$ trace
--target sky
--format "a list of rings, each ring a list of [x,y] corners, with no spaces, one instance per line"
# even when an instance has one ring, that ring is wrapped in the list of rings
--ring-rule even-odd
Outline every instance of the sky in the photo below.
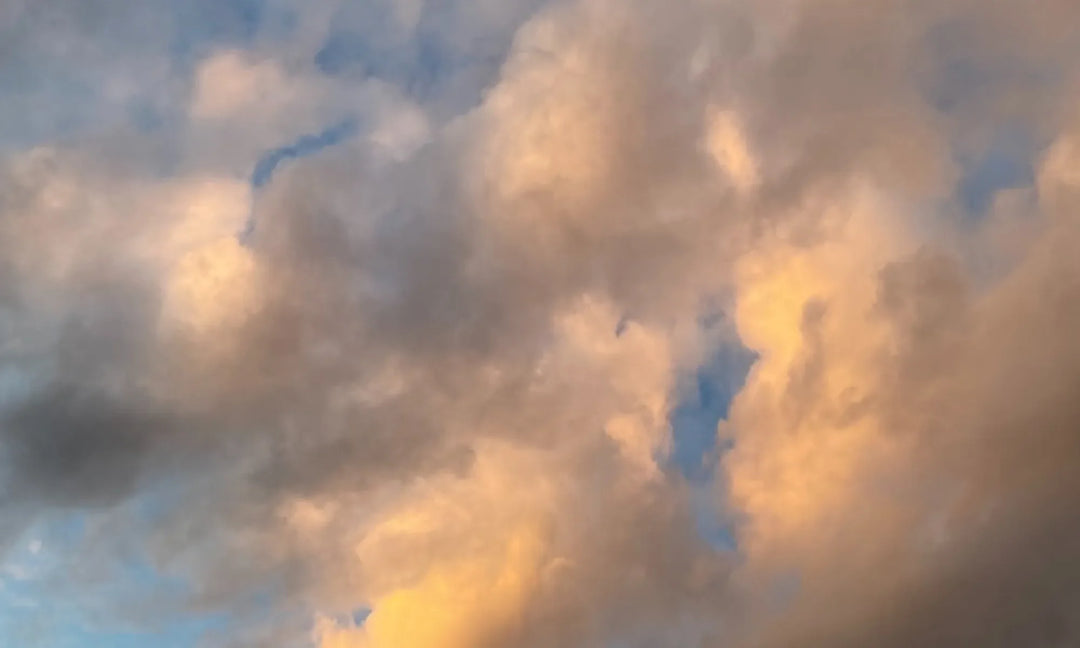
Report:
[[[834,648],[1068,648],[1080,644],[1080,143],[1080,3],[1069,0],[544,0],[0,0],[0,645],[34,648]]]

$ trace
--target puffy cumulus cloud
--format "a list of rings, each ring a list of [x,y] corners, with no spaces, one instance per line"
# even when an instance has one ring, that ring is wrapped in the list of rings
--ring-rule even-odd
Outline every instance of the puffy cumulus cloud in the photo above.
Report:
[[[543,475],[535,475],[504,450],[483,448],[467,481],[452,477],[430,483],[402,496],[384,518],[374,521],[371,531],[358,540],[355,553],[365,574],[361,581],[371,588],[374,610],[361,629],[332,628],[325,632],[324,645],[334,645],[351,635],[355,645],[388,646],[422,646],[426,645],[469,646],[482,644],[509,626],[515,626],[552,561],[545,555],[549,541],[544,529],[557,504]],[[523,493],[514,483],[528,478],[535,488]]]
[[[334,596],[340,611],[369,606],[374,610],[360,629],[323,620],[318,633],[326,645],[396,646],[546,645],[551,641],[596,642],[642,623],[646,633],[663,624],[638,609],[702,604],[686,592],[716,592],[725,571],[724,560],[705,551],[704,541],[694,536],[688,503],[666,483],[656,459],[667,445],[665,390],[671,379],[671,355],[659,333],[633,323],[617,339],[613,334],[617,321],[607,305],[588,298],[557,319],[558,340],[534,363],[526,391],[485,405],[486,411],[467,432],[474,456],[466,472],[452,471],[381,491],[373,511],[357,516],[353,503],[321,499],[286,502],[283,514],[291,536],[322,547],[328,577],[316,581],[340,589]],[[645,536],[638,525],[655,515],[679,524]],[[596,598],[619,601],[612,609],[591,609]],[[657,578],[673,581],[657,591]]]
[[[807,543],[812,549],[822,544],[811,537],[814,532],[830,533],[825,516],[850,509],[849,503],[836,500],[854,495],[851,480],[856,480],[860,459],[878,439],[869,433],[859,414],[875,387],[874,380],[888,336],[887,324],[871,318],[882,261],[896,257],[905,248],[904,233],[891,225],[887,207],[869,197],[858,195],[828,208],[834,213],[820,215],[821,221],[834,220],[835,228],[826,239],[813,246],[763,241],[741,258],[737,271],[737,304],[735,314],[739,337],[760,356],[736,401],[729,423],[739,436],[729,461],[732,497],[751,519],[745,532],[753,538],[747,550],[773,552],[773,543]],[[791,548],[781,547],[775,550],[786,557]]]
[[[382,648],[608,647],[1069,646],[1080,640],[1079,407],[1080,161],[1074,2],[1050,2],[1037,13],[1019,2],[874,0],[468,2],[264,3],[216,27],[175,9],[129,14],[102,0],[83,10],[68,2],[19,3],[0,13],[0,29],[22,33],[5,44],[27,65],[68,65],[75,79],[109,78],[104,125],[64,128],[60,118],[8,143],[0,169],[0,547],[10,546],[36,521],[79,510],[87,533],[56,570],[60,592],[105,592],[101,613],[149,620],[182,613],[226,613],[233,622],[205,638],[208,644]],[[735,340],[757,356],[720,427],[708,490],[727,541],[703,538],[699,489],[670,464],[683,379]],[[973,171],[1006,131],[1024,134],[1007,155],[1031,172],[1003,187]],[[115,589],[133,560],[186,585],[157,598]],[[0,94],[43,103],[56,89],[20,86],[0,76]],[[138,28],[128,50],[109,38],[107,25]],[[978,211],[963,191],[991,196]],[[39,24],[56,40],[27,36]]]
[[[195,93],[190,111],[196,118],[215,119],[233,117],[242,112],[251,112],[257,103],[272,99],[281,94],[284,83],[283,73],[270,63],[247,63],[238,52],[223,52],[200,63],[195,82]]]
[[[759,328],[762,358],[735,402],[730,422],[737,447],[726,460],[733,503],[747,519],[742,531],[748,552],[762,551],[761,559],[749,563],[773,580],[795,574],[799,593],[778,603],[774,584],[747,575],[750,588],[785,611],[772,614],[764,645],[855,646],[872,640],[876,645],[1067,645],[1076,640],[1075,589],[1069,584],[1075,535],[1075,478],[1067,467],[1076,461],[1075,410],[1063,395],[1073,380],[1076,345],[1060,336],[1070,325],[1069,293],[1077,279],[1071,263],[1043,246],[1071,245],[1072,217],[1059,201],[1071,183],[1057,170],[1072,137],[1067,134],[1043,156],[1033,214],[1038,230],[1024,257],[988,287],[968,277],[958,257],[942,250],[883,247],[872,233],[822,242],[820,253],[837,244],[853,246],[842,254],[831,253],[803,266],[804,283],[782,286],[766,317],[740,320],[740,327]],[[818,285],[813,278],[837,263],[866,262],[865,249],[877,249],[870,267]],[[773,285],[770,272],[740,282],[746,300],[739,310],[757,307],[756,292]],[[775,329],[788,331],[799,340],[791,346]],[[786,318],[787,329],[772,322]]]
[[[749,192],[758,182],[758,172],[755,161],[749,151],[745,136],[737,121],[737,117],[731,111],[715,109],[709,120],[706,138],[706,148],[720,169],[739,192]]]

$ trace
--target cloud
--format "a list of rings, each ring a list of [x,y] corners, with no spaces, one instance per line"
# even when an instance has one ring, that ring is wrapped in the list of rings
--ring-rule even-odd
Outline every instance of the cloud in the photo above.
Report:
[[[0,547],[10,548],[39,521],[78,511],[90,529],[50,576],[57,596],[99,591],[105,617],[142,624],[171,615],[216,614],[232,620],[205,636],[210,645],[493,648],[543,646],[1066,646],[1078,640],[1077,481],[1080,294],[1075,46],[1065,26],[1080,15],[1064,0],[1035,13],[1021,3],[785,0],[775,2],[582,0],[556,3],[271,3],[178,53],[157,47],[200,19],[159,9],[127,18],[109,1],[87,14],[64,2],[46,3],[55,13],[13,4],[3,27],[45,24],[74,54],[41,37],[11,40],[29,76],[46,60],[129,89],[94,103],[105,114],[69,131],[51,117],[24,142],[3,143],[0,201]],[[701,490],[673,468],[671,419],[680,411],[680,382],[736,341],[757,358],[720,424],[709,493],[730,547],[700,536]],[[965,179],[1006,128],[1032,144],[1006,153],[1034,172],[968,212]],[[183,587],[158,597],[138,596],[138,582],[109,589],[132,561]],[[52,92],[0,81],[0,94],[43,105]],[[162,117],[155,129],[118,107],[137,96]],[[101,30],[131,20],[141,39],[126,49]]]

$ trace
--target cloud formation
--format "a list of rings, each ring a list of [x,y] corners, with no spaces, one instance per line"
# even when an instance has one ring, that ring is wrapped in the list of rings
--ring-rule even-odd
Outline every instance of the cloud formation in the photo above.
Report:
[[[462,2],[199,2],[189,12],[158,1],[133,14],[114,1],[47,1],[0,8],[0,30],[23,75],[0,75],[0,95],[44,108],[96,86],[84,120],[53,111],[0,141],[0,544],[9,556],[41,521],[78,513],[89,528],[51,577],[55,597],[102,591],[101,615],[154,632],[156,619],[194,613],[226,614],[232,622],[203,636],[206,646],[319,646],[323,648],[478,648],[683,646],[696,648],[1063,647],[1080,642],[1080,261],[1080,121],[1076,3],[877,0]],[[706,493],[726,543],[702,535],[699,487],[673,464],[673,414],[690,376],[721,348],[743,346],[756,358],[718,429]],[[1007,131],[1032,180],[978,188],[965,179]],[[114,585],[133,561],[185,586],[134,598]],[[130,28],[140,36],[121,46],[109,30]]]

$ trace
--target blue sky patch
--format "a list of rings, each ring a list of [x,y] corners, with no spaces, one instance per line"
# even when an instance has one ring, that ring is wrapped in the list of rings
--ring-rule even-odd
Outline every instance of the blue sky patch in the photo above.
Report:
[[[731,400],[741,387],[756,355],[739,345],[729,344],[718,348],[708,360],[691,375],[680,380],[682,397],[670,415],[674,446],[671,458],[672,463],[691,481],[701,482],[710,478],[717,442],[717,424],[727,416]]]

